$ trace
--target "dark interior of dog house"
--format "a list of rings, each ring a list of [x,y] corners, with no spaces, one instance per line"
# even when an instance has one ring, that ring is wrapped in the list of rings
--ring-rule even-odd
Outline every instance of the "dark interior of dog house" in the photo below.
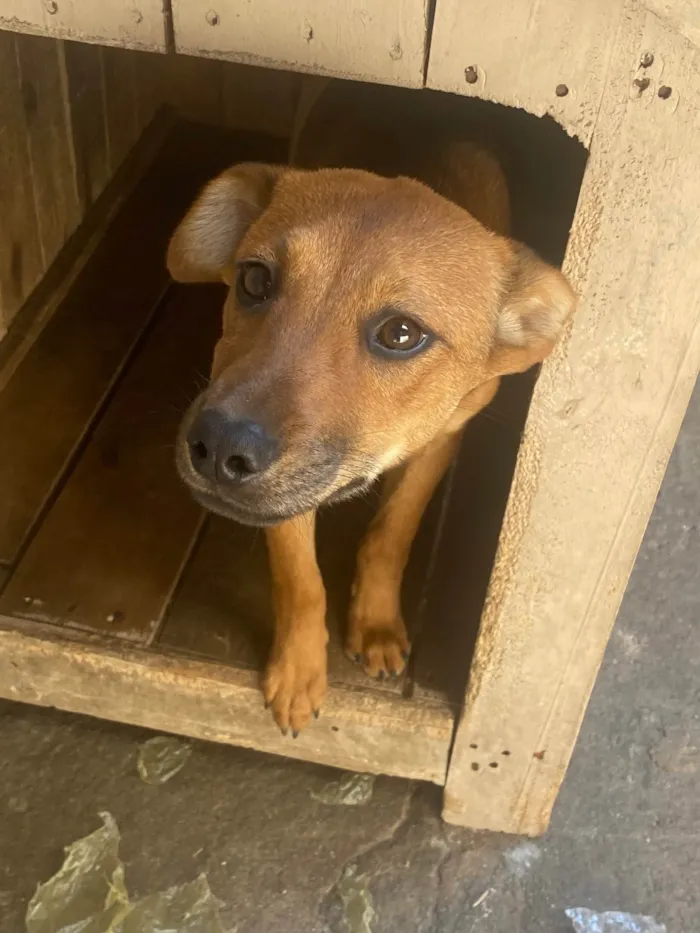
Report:
[[[175,475],[173,447],[180,416],[207,378],[223,300],[223,287],[174,285],[168,279],[163,260],[169,235],[203,181],[238,161],[287,161],[288,139],[179,119],[172,122],[158,153],[124,199],[93,231],[94,247],[34,341],[25,340],[37,321],[32,300],[18,316],[0,350],[5,364],[0,394],[0,429],[5,451],[0,461],[0,567],[4,577],[0,606],[3,615],[139,646],[150,651],[189,656],[253,670],[262,668],[270,637],[271,611],[264,534],[201,512]],[[329,592],[330,681],[364,691],[384,691],[409,699],[428,695],[457,706],[462,700],[472,650],[536,372],[506,379],[494,403],[468,426],[458,461],[429,507],[405,578],[404,609],[415,647],[406,677],[398,681],[371,682],[342,653],[342,635],[357,543],[376,502],[376,493],[322,512],[318,534],[319,559]],[[555,265],[562,262],[587,157],[586,149],[549,117],[539,118],[521,110],[454,97],[449,102],[450,119],[466,119],[475,104],[490,109],[510,157],[507,165],[513,200],[514,234]],[[124,171],[135,171],[139,146],[127,159]],[[438,92],[405,90],[403,94],[434,94]],[[89,187],[89,164],[82,181]],[[27,351],[15,353],[24,339]]]

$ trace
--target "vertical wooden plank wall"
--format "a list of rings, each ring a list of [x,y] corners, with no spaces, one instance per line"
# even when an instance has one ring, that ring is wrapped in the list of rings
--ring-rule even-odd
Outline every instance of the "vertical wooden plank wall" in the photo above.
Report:
[[[109,49],[37,36],[0,31],[0,117],[3,129],[0,165],[0,337],[91,207],[155,112],[155,103],[147,109],[139,109],[134,56],[145,57],[146,53]]]
[[[167,104],[185,118],[280,136],[290,135],[301,81],[300,75],[193,57],[160,54],[74,42],[40,36],[0,31],[0,117],[3,129],[0,166],[0,337],[111,179],[160,107]]]

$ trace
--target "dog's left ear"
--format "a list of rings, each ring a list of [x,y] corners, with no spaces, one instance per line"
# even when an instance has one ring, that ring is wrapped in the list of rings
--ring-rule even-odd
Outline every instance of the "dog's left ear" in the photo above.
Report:
[[[548,356],[554,347],[575,307],[576,297],[570,285],[562,273],[542,260],[528,248],[514,243],[510,278],[498,319],[490,365],[495,375],[503,375],[525,371]]]
[[[173,278],[181,282],[204,282],[227,281],[227,270],[231,269],[236,248],[250,226],[267,207],[272,197],[276,182],[284,169],[273,165],[249,163],[234,166],[221,174],[206,185],[174,232],[167,251],[167,267]]]

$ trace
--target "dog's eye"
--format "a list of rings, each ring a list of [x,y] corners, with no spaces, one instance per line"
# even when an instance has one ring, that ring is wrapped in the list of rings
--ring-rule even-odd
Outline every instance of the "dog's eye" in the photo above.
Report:
[[[250,307],[261,304],[270,299],[273,293],[274,279],[272,271],[265,263],[258,261],[249,261],[240,264],[238,271],[237,286],[237,295],[239,302],[245,306]]]
[[[376,348],[392,355],[407,354],[417,351],[427,344],[429,336],[417,322],[410,318],[395,316],[387,319],[373,332],[372,341]]]

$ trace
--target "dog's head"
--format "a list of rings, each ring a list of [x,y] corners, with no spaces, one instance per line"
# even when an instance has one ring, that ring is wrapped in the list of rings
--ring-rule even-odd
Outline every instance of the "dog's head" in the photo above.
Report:
[[[468,213],[415,180],[389,179],[354,170],[303,171],[253,164],[232,168],[207,185],[175,232],[168,251],[168,267],[177,281],[223,281],[229,286],[220,341],[216,348],[211,382],[186,413],[178,442],[178,470],[197,498],[209,508],[250,524],[271,524],[367,487],[380,473],[416,452],[454,420],[469,393],[496,376],[525,370],[548,355],[573,308],[574,296],[564,277],[525,248],[487,230]]]

